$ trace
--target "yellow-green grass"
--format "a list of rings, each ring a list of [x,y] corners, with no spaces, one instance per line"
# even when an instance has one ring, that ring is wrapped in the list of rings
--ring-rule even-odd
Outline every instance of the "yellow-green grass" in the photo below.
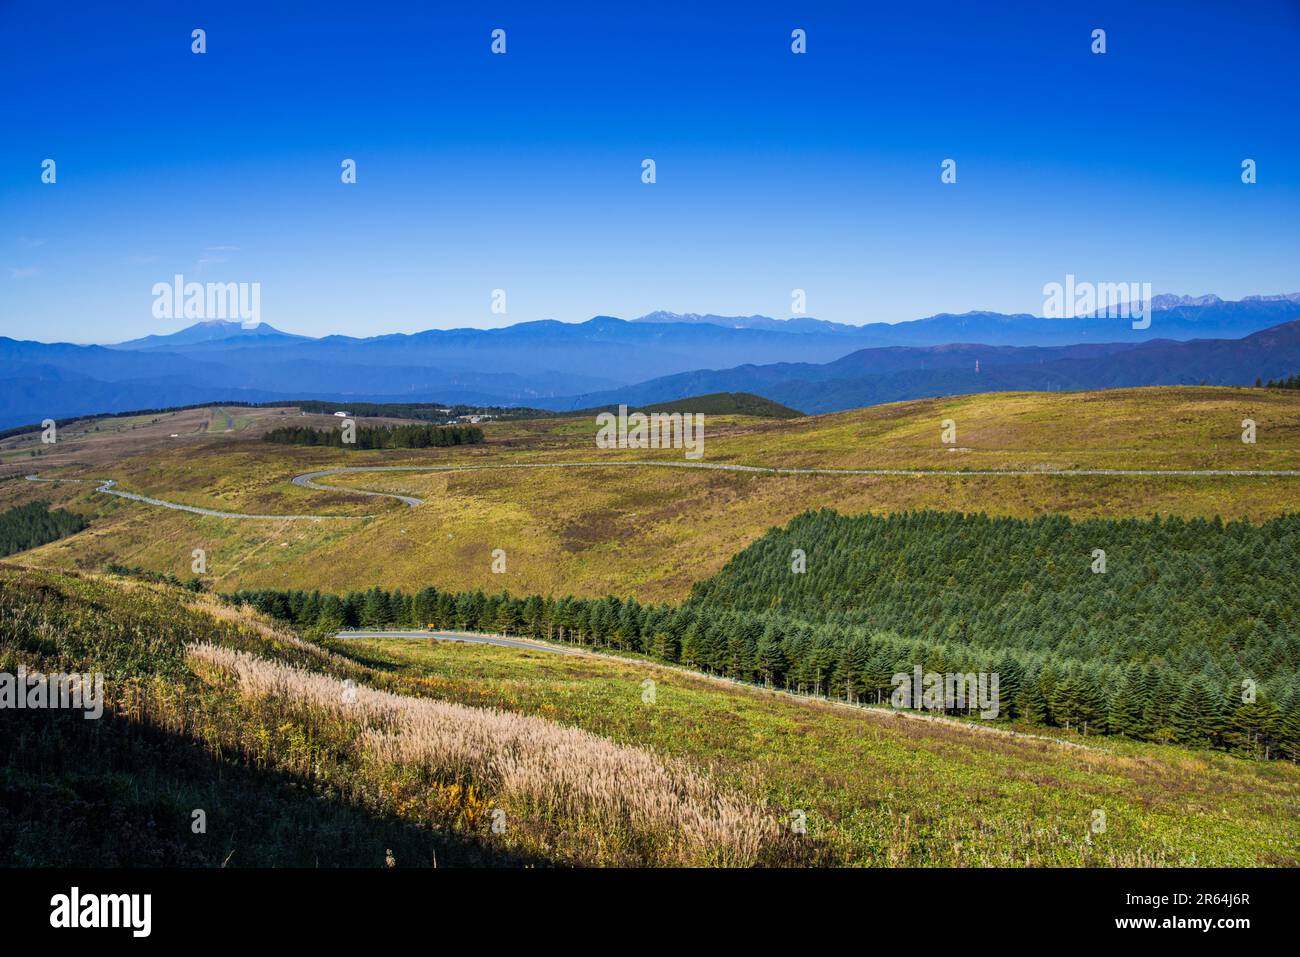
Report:
[[[593,419],[558,419],[487,424],[484,446],[364,452],[282,446],[256,441],[263,430],[289,421],[324,426],[336,420],[284,410],[250,410],[256,421],[242,432],[206,436],[180,427],[208,421],[203,409],[110,438],[91,432],[75,433],[47,456],[18,460],[16,468],[52,477],[114,477],[123,489],[184,504],[236,512],[355,516],[318,523],[218,520],[122,501],[79,486],[0,481],[0,507],[42,497],[100,517],[90,531],[29,553],[30,561],[92,570],[112,561],[188,577],[193,548],[205,548],[213,587],[404,588],[486,589],[597,596],[612,593],[649,601],[677,599],[767,530],[810,508],[831,507],[848,514],[928,508],[1018,516],[1058,513],[1078,518],[1168,515],[1262,520],[1300,508],[1300,476],[861,476],[775,475],[650,468],[532,469],[344,474],[320,480],[338,492],[305,489],[290,482],[299,473],[347,465],[490,465],[643,459],[685,461],[681,450],[598,450]],[[1276,390],[1182,387],[1067,394],[1004,394],[918,401],[782,422],[733,416],[707,418],[705,462],[797,467],[958,469],[1175,468],[1300,469],[1300,395]],[[414,510],[398,502],[348,494],[348,487],[416,495],[426,501]],[[956,446],[941,443],[941,422],[951,417],[957,425]],[[1241,442],[1241,421],[1248,416],[1257,422],[1257,443]],[[508,555],[505,574],[492,572],[492,552],[499,547]]]
[[[709,452],[723,459],[745,453],[801,464],[837,467],[879,467],[1033,469],[1108,468],[1131,469],[1282,469],[1300,466],[1300,397],[1283,391],[1210,387],[1161,387],[1077,393],[1011,393],[922,400],[791,422],[783,429],[765,428],[742,442],[727,437],[712,445]],[[1241,422],[1248,417],[1257,423],[1257,442],[1243,443]],[[949,418],[956,424],[956,443],[941,443],[941,423]]]
[[[89,723],[73,709],[41,708],[7,714],[0,750],[0,863],[9,866],[95,865],[312,866],[425,866],[443,863],[669,865],[794,864],[804,856],[769,808],[719,786],[705,770],[539,718],[430,700],[382,673],[356,666],[245,612],[181,590],[104,576],[67,576],[0,563],[0,671],[102,674],[103,714]],[[193,807],[204,807],[209,827],[197,835],[190,829]],[[504,831],[494,826],[498,809],[509,823]]]
[[[1112,739],[1072,739],[1095,747],[1087,750],[1026,737],[995,735],[950,723],[920,721],[734,686],[643,662],[596,655],[578,656],[403,638],[349,639],[334,646],[428,696],[540,716],[708,767],[718,779],[786,813],[805,812],[808,840],[821,863],[881,866],[1078,865],[1295,866],[1300,860],[1300,769],[1283,762],[1266,763]],[[645,703],[646,679],[655,681],[653,703]],[[1097,811],[1104,812],[1105,831],[1092,831]]]

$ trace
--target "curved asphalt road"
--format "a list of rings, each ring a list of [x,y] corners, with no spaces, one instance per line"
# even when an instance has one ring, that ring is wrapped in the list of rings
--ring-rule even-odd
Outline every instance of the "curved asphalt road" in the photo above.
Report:
[[[393,470],[401,470],[405,467],[374,467],[368,468],[346,467],[302,474],[293,478],[292,483],[301,487],[317,490],[335,492],[344,492],[367,496],[392,498],[400,500],[412,507],[423,504],[423,500],[412,496],[348,488],[333,487],[316,484],[314,479],[344,472],[355,472]]]
[[[325,519],[351,519],[368,518],[373,516],[335,515],[280,515],[241,513],[216,510],[176,503],[144,496],[114,488],[115,480],[110,479],[102,480],[84,479],[42,478],[34,474],[25,476],[28,481],[57,483],[61,482],[82,483],[100,482],[95,491],[146,504],[212,517],[240,519],[273,520],[306,520],[317,521]]]
[[[293,484],[309,489],[397,499],[412,507],[423,504],[423,500],[413,496],[317,484],[315,480],[335,474],[414,471],[418,472],[475,471],[510,469],[644,467],[683,468],[762,474],[789,475],[907,476],[916,477],[1031,476],[1051,477],[1108,476],[1156,477],[1167,476],[1196,477],[1300,477],[1300,470],[1159,469],[965,470],[794,468],[683,461],[655,461],[622,460],[548,463],[519,463],[464,465],[355,466],[320,470],[298,475],[292,479]],[[97,491],[146,504],[212,517],[263,520],[292,520],[361,519],[375,517],[370,515],[277,515],[228,512],[181,504],[147,497],[113,488],[116,480],[43,479],[36,475],[27,475],[29,481],[62,482],[100,482]]]

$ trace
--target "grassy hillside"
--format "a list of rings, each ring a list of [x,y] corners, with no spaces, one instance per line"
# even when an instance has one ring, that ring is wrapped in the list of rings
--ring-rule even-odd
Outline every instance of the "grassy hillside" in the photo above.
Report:
[[[769,808],[715,781],[705,769],[539,718],[471,707],[426,695],[427,686],[360,667],[247,616],[163,586],[51,574],[0,565],[0,672],[103,673],[105,711],[96,721],[70,709],[6,710],[0,754],[0,865],[385,865],[553,863],[646,865],[798,863],[804,852],[790,841]]]
[[[1292,516],[1256,526],[1246,523],[1040,519],[1031,522],[934,512],[850,518],[824,510],[804,515],[741,552],[713,579],[698,583],[685,606],[645,606],[634,600],[451,593],[425,588],[413,595],[374,588],[337,597],[313,592],[238,592],[234,599],[298,625],[330,634],[340,628],[414,626],[523,635],[633,652],[741,681],[835,697],[850,702],[890,702],[899,673],[997,674],[1001,683],[991,702],[927,703],[925,709],[1195,746],[1211,746],[1263,759],[1300,759],[1300,612],[1290,588],[1300,571],[1300,518]]]
[[[806,819],[805,850],[817,864],[883,866],[1013,866],[1296,865],[1300,828],[1293,811],[1300,775],[1290,762],[1246,762],[1220,754],[1116,741],[1092,750],[805,699],[796,699],[634,661],[591,655],[579,657],[402,639],[351,640],[336,647],[373,667],[423,684],[430,694],[552,719],[713,768],[716,777],[780,812],[785,823]],[[1105,832],[1089,834],[1098,810],[1104,812]],[[647,678],[654,682],[654,704],[644,702]]]
[[[395,640],[319,648],[254,616],[169,587],[0,566],[0,670],[103,671],[107,709],[99,721],[57,710],[8,712],[0,748],[0,861],[7,864],[340,865],[413,866],[497,863],[978,865],[1295,864],[1300,773],[1289,762],[1267,764],[1134,743],[1096,750],[790,699],[633,661]],[[195,832],[196,809],[205,813],[206,831]],[[1106,830],[1093,831],[1100,810]]]
[[[680,450],[597,450],[594,417],[485,424],[485,444],[453,449],[358,451],[281,447],[257,441],[262,431],[289,423],[321,428],[337,424],[330,418],[269,409],[248,411],[257,421],[242,431],[209,436],[202,411],[132,425],[122,433],[95,432],[91,422],[32,459],[30,443],[0,453],[0,466],[15,474],[115,479],[127,490],[197,506],[247,512],[373,515],[373,519],[314,523],[236,522],[175,513],[97,495],[91,486],[0,482],[0,507],[40,498],[97,517],[91,530],[32,552],[29,560],[58,567],[94,570],[116,562],[189,577],[192,549],[205,548],[213,588],[306,587],[337,591],[368,587],[508,590],[520,594],[634,595],[644,601],[677,600],[771,528],[809,509],[829,506],[846,515],[932,509],[1020,517],[1059,514],[1076,518],[1169,515],[1261,521],[1300,509],[1300,480],[1295,477],[1167,476],[1048,476],[1035,473],[1068,468],[1300,468],[1300,393],[1252,389],[1172,388],[1073,394],[1009,394],[913,402],[832,415],[783,420],[709,416],[704,462],[800,467],[925,469],[935,475],[772,475],[669,469],[512,470],[337,475],[323,481],[340,492],[310,491],[290,483],[295,474],[338,465],[501,465],[590,461],[596,466],[633,458],[684,461]],[[346,487],[396,492],[426,500],[420,508],[347,494]],[[1032,474],[963,476],[939,474],[960,469],[1022,469]],[[1241,420],[1257,421],[1257,443],[1241,442]],[[941,423],[951,417],[957,429],[955,444],[941,443]],[[496,548],[508,554],[505,573],[491,571]]]

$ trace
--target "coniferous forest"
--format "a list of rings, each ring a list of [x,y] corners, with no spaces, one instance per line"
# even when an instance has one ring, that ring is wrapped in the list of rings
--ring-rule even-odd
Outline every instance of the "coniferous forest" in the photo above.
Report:
[[[87,527],[88,523],[81,515],[64,510],[50,510],[47,502],[37,501],[0,512],[0,557],[30,549],[78,532]]]
[[[632,652],[744,681],[860,703],[887,703],[899,672],[996,673],[1000,676],[1000,719],[1225,750],[1265,758],[1300,760],[1300,605],[1294,596],[1300,565],[1300,515],[1259,524],[1179,519],[1073,521],[1059,516],[1027,520],[935,512],[849,517],[823,510],[804,514],[747,547],[680,605],[643,606],[634,599],[488,595],[481,591],[448,593],[429,587],[413,594],[375,589],[338,596],[307,591],[243,591],[227,597],[312,630],[392,625],[497,632]]]
[[[307,427],[287,426],[273,429],[263,434],[263,441],[281,444],[365,449],[429,448],[483,443],[484,438],[482,429],[475,426],[444,426],[412,424],[393,426],[358,426],[355,431],[355,443],[344,443],[342,429],[318,429]]]

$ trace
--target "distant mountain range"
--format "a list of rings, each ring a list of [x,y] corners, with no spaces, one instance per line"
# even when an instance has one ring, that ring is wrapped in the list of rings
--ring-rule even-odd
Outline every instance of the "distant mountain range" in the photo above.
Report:
[[[1044,346],[1097,342],[1137,342],[1152,339],[1237,338],[1300,315],[1300,293],[1265,296],[1248,296],[1237,302],[1226,301],[1213,294],[1195,297],[1164,294],[1152,297],[1153,324],[1146,330],[1134,330],[1128,320],[1093,316],[1070,319],[1047,319],[1026,314],[1003,314],[990,312],[944,313],[922,319],[892,324],[876,323],[857,326],[803,317],[781,320],[763,316],[727,316],[654,312],[633,321],[639,323],[701,325],[705,324],[737,329],[755,329],[814,335],[839,336],[857,340],[864,346],[939,345],[957,342],[978,342],[990,345]]]
[[[786,363],[741,366],[725,370],[702,370],[656,379],[628,388],[540,402],[539,407],[560,411],[613,404],[648,405],[711,392],[750,392],[811,414],[919,398],[998,391],[1066,391],[1158,385],[1250,385],[1259,377],[1266,380],[1300,372],[1300,323],[1300,318],[1238,339],[1207,339],[1182,342],[1162,339],[1137,344],[1117,343],[1055,347],[1017,347],[959,344],[930,347],[899,347],[861,350],[826,364]]]
[[[872,336],[871,327],[852,325],[805,317],[794,317],[782,320],[760,315],[726,317],[709,314],[680,314],[662,311],[657,311],[631,321],[636,323],[714,325],[732,329],[757,329],[787,333],[836,335],[860,338]],[[889,324],[877,324],[876,328]]]
[[[0,339],[0,427],[92,413],[229,400],[417,401],[573,409],[631,400],[643,404],[714,392],[752,392],[805,411],[821,411],[926,394],[1006,388],[1088,388],[1172,381],[1242,382],[1300,371],[1290,354],[1259,355],[1247,348],[1242,358],[1202,367],[1174,347],[1181,340],[1236,340],[1300,317],[1300,294],[1226,302],[1216,297],[1155,297],[1151,328],[1135,331],[1127,319],[1053,319],[982,312],[945,314],[903,323],[854,326],[809,318],[733,317],[656,312],[631,321],[602,316],[581,323],[531,322],[498,329],[455,329],[370,337],[290,335],[265,324],[247,329],[235,322],[214,321],[109,346]],[[1136,346],[1148,349],[1128,368]]]

